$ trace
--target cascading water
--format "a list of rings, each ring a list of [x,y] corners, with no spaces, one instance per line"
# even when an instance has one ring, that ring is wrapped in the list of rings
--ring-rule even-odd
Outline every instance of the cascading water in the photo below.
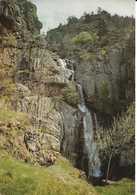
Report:
[[[66,63],[66,60],[60,58],[58,61],[59,64],[61,68],[63,76],[65,76],[63,77],[69,81],[71,80],[72,82],[74,79],[74,71],[72,67],[70,68],[71,67],[67,67],[68,63],[67,61]]]
[[[94,127],[97,127],[97,120],[95,112],[93,117],[89,110],[86,106],[83,92],[82,87],[80,84],[77,84],[78,92],[79,90],[80,99],[80,103],[78,106],[81,113],[82,114],[84,131],[84,155],[87,157],[88,161],[88,177],[93,177],[97,178],[101,176],[101,171],[100,169],[101,165],[98,152],[96,143],[94,137]],[[74,80],[74,70],[73,63],[69,60],[67,60],[59,59],[59,64],[62,68],[64,75],[65,73],[64,78],[66,78],[69,80]]]
[[[101,172],[100,167],[101,165],[97,148],[97,146],[94,139],[94,135],[93,120],[92,116],[89,110],[86,106],[83,92],[82,87],[80,84],[77,84],[78,89],[80,97],[80,100],[79,109],[82,114],[83,119],[84,135],[84,153],[88,158],[88,177],[95,177],[97,178],[101,176]]]

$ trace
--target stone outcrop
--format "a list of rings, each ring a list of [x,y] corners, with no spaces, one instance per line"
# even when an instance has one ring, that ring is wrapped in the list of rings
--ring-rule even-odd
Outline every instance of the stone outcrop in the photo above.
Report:
[[[56,155],[61,151],[70,158],[75,161],[75,136],[78,130],[77,119],[75,116],[77,109],[72,107],[66,103],[63,103],[63,89],[73,80],[74,74],[73,70],[66,66],[65,62],[46,48],[46,44],[45,37],[42,37],[39,33],[41,26],[37,18],[35,5],[25,0],[22,1],[18,0],[13,1],[3,0],[0,3],[0,19],[4,16],[4,20],[0,20],[3,31],[1,32],[1,38],[0,67],[12,67],[13,73],[11,77],[12,81],[15,85],[14,93],[12,94],[11,105],[18,112],[22,112],[27,113],[28,117],[31,122],[31,127],[26,128],[21,136],[23,146],[30,156],[33,163],[38,163],[41,165],[47,165],[50,157],[54,162],[54,154]],[[6,21],[9,21],[9,26],[14,28],[8,28]],[[14,22],[14,27],[11,23]],[[30,8],[32,12],[30,14]],[[63,139],[65,134],[65,140]]]
[[[27,96],[24,98],[19,100],[17,106],[17,110],[19,111],[28,113],[28,114],[35,129],[40,129],[40,131],[42,131],[44,135],[43,139],[45,139],[45,142],[49,148],[49,149],[53,149],[57,151],[60,151],[60,144],[62,137],[62,133],[63,129],[62,120],[60,113],[55,109],[55,104],[52,98],[47,97],[35,96]]]
[[[61,152],[75,164],[76,166],[79,155],[79,143],[80,125],[80,117],[76,108],[73,108],[69,105],[64,102],[61,103],[59,110],[60,110],[62,114],[63,126],[63,135],[61,145]]]
[[[114,46],[110,47],[108,53],[106,57],[102,57],[98,52],[97,54],[98,58],[94,61],[89,63],[83,61],[76,65],[76,80],[82,84],[85,94],[88,105],[93,108],[98,112],[110,115],[112,116],[123,109],[127,105],[134,100],[134,61],[131,62],[131,58],[129,56],[129,63],[126,56],[126,52],[128,49],[128,55],[132,54],[132,59],[134,59],[134,54],[133,35],[130,35],[130,44],[133,46],[130,46],[131,50],[129,52],[129,39],[125,44],[123,48],[119,46]],[[117,103],[118,107],[115,106]]]
[[[114,104],[117,103],[115,102],[120,103],[121,99],[120,94],[120,80],[123,81],[126,77],[126,64],[121,65],[121,61],[123,53],[122,49],[118,48],[110,48],[108,54],[107,59],[105,59],[98,54],[98,58],[100,58],[95,61],[91,63],[85,62],[83,61],[79,63],[76,67],[76,79],[83,87],[84,92],[86,96],[87,103],[93,108],[98,111],[103,113],[103,112],[108,114],[113,115]],[[106,105],[106,100],[108,105],[104,108],[102,104]]]
[[[22,34],[31,32],[31,33],[35,34],[39,34],[41,27],[42,29],[42,25],[39,21],[37,17],[37,10],[35,5],[28,1],[24,0],[23,1],[19,0],[1,0],[0,3],[0,25],[4,26],[3,27],[3,32],[7,32],[10,31],[20,33]],[[30,11],[31,9],[31,13]]]
[[[76,135],[78,132],[78,120],[76,115],[77,109],[72,107],[66,103],[61,101],[62,90],[68,85],[70,81],[68,75],[65,73],[70,71],[70,75],[73,71],[61,66],[59,58],[44,48],[41,49],[37,47],[32,48],[33,52],[28,57],[28,50],[22,51],[18,47],[14,48],[10,48],[6,47],[6,48],[1,49],[1,56],[0,65],[11,66],[15,69],[16,75],[14,79],[16,82],[16,92],[14,92],[14,97],[12,100],[12,106],[15,110],[19,112],[23,112],[27,113],[32,125],[31,129],[25,130],[26,140],[26,146],[28,151],[32,153],[31,157],[33,162],[38,162],[43,165],[47,165],[45,159],[47,159],[48,151],[53,151],[56,153],[61,152],[69,158],[76,164],[76,139]],[[65,133],[65,140],[64,137],[64,131]]]

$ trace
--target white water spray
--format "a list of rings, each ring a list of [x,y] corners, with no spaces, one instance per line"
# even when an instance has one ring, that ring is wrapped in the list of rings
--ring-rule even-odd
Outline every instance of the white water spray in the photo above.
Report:
[[[83,116],[83,120],[84,134],[84,152],[86,156],[87,154],[88,160],[88,177],[99,177],[101,176],[101,172],[100,167],[101,165],[97,148],[97,146],[94,139],[94,135],[93,120],[92,116],[89,110],[86,106],[83,92],[82,87],[80,84],[77,84],[80,97],[80,100],[79,109]]]
[[[69,81],[71,80],[72,82],[74,79],[74,70],[67,67],[67,62],[63,59],[59,59],[58,62],[61,68],[62,73],[65,79]]]

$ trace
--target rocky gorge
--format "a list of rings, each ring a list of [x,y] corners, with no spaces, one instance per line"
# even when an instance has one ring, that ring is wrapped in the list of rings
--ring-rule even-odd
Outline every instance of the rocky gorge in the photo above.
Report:
[[[9,153],[12,157],[30,164],[43,167],[47,167],[54,164],[62,155],[72,162],[73,166],[86,172],[79,171],[79,177],[82,177],[81,173],[91,181],[93,177],[101,177],[105,174],[100,156],[97,137],[99,128],[103,126],[108,127],[118,112],[122,112],[126,110],[125,104],[129,105],[134,102],[134,88],[133,84],[134,80],[134,66],[132,53],[128,62],[125,55],[129,51],[129,47],[133,47],[132,43],[128,44],[132,34],[127,34],[126,39],[121,48],[115,46],[110,48],[107,55],[103,53],[104,50],[97,50],[98,59],[92,60],[92,64],[87,60],[80,60],[77,54],[73,56],[69,53],[62,54],[57,46],[55,53],[55,43],[50,40],[48,36],[46,37],[40,34],[40,30],[43,26],[38,19],[36,6],[27,0],[1,0],[0,3],[0,94],[0,107],[3,112],[0,113],[0,143],[1,149]],[[122,152],[122,156],[125,167],[130,166],[128,161]],[[133,153],[131,156],[131,166],[134,166]],[[87,194],[96,194],[93,189],[93,192],[87,192]],[[129,142],[133,141],[133,135]],[[131,153],[134,152],[131,145]],[[115,103],[118,106],[114,107]]]

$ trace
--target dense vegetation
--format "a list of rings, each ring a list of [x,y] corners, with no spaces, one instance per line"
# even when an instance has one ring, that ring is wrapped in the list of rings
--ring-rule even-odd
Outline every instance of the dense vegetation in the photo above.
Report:
[[[98,57],[97,53],[99,50],[99,52],[107,61],[107,53],[108,49],[114,45],[118,47],[124,46],[125,42],[128,38],[133,31],[134,33],[134,18],[128,17],[121,17],[117,15],[112,16],[107,12],[99,8],[97,14],[93,13],[86,13],[79,19],[73,16],[68,18],[68,23],[64,25],[60,24],[57,28],[49,31],[47,35],[48,43],[49,41],[49,46],[52,50],[56,51],[63,57],[81,57],[81,53],[82,54],[85,54],[85,58],[83,55],[81,59],[87,60],[93,60]],[[124,34],[125,36],[122,35]]]
[[[129,166],[127,173],[127,177],[132,177],[134,174],[134,168],[133,168],[135,160],[134,147],[135,149],[135,132],[134,128],[135,124],[135,117],[134,104],[133,104],[127,109],[126,113],[122,113],[120,117],[115,118],[111,127],[107,129],[98,129],[97,133],[98,141],[98,145],[100,149],[101,157],[102,160],[107,164],[106,173],[106,183],[108,179],[108,177],[112,178],[116,177],[116,173],[115,172],[111,170],[111,174],[110,175],[110,170],[116,161],[121,163],[122,165],[122,159],[126,159],[127,163],[127,167]],[[131,165],[132,169],[130,167]],[[122,174],[121,177],[123,176]]]
[[[95,92],[94,96],[89,100],[87,96],[87,101],[100,112],[112,117],[122,110],[125,110],[126,106],[130,104],[134,99],[134,68],[134,60],[135,56],[134,45],[134,18],[130,17],[124,17],[116,15],[112,15],[105,11],[100,8],[99,7],[97,13],[86,13],[79,19],[73,16],[68,18],[67,23],[64,25],[60,24],[56,29],[51,30],[47,33],[47,37],[49,49],[53,51],[58,53],[62,58],[67,58],[73,60],[75,63],[76,73],[79,68],[80,64],[85,64],[85,72],[92,67],[93,72],[96,72],[96,78],[100,71],[98,65],[104,68],[104,72],[111,75],[111,70],[113,71],[110,65],[112,56],[111,54],[111,50],[116,50],[120,52],[121,58],[121,62],[119,73],[123,71],[124,77],[120,76],[115,82],[118,86],[118,92],[114,92],[118,94],[116,99],[115,94],[109,95],[113,93],[113,89],[112,88],[110,92],[110,80],[109,83],[104,80],[100,81],[101,83],[99,87],[95,85]],[[126,71],[124,67],[126,63]]]

